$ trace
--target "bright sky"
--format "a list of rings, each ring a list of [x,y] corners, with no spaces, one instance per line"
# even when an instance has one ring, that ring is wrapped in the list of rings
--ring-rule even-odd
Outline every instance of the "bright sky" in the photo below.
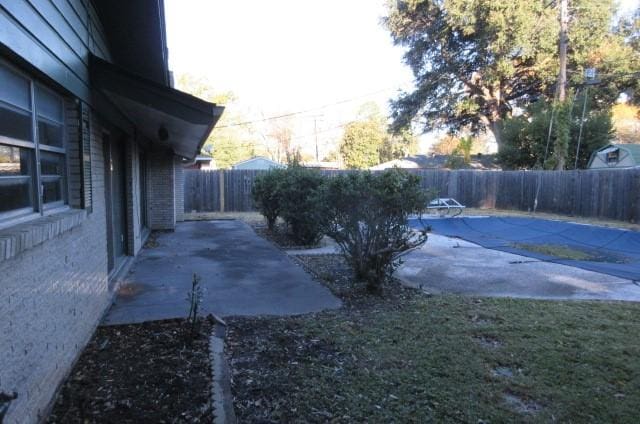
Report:
[[[389,34],[380,24],[380,18],[385,14],[384,0],[324,0],[320,1],[276,0],[267,1],[259,0],[166,0],[166,10],[170,65],[175,74],[185,72],[205,76],[221,90],[231,90],[239,96],[241,102],[257,107],[267,114],[295,111],[319,106],[376,92],[375,100],[390,98],[398,87],[410,85],[412,78],[410,70],[401,63],[402,50],[393,46]],[[354,103],[359,104],[371,98],[361,98]]]
[[[411,88],[412,72],[402,62],[402,49],[393,46],[389,33],[379,22],[385,11],[385,0],[165,0],[170,67],[175,74],[188,73],[206,77],[220,93],[231,89],[240,100],[230,107],[243,113],[245,119],[252,120],[319,107],[349,99],[354,100],[307,114],[296,116],[294,133],[303,145],[315,140],[312,115],[317,115],[323,144],[328,151],[341,134],[340,125],[352,119],[361,103],[371,100],[386,108],[389,98],[393,98],[400,87]],[[620,0],[622,13],[628,13],[640,5],[640,0]],[[429,144],[434,140],[429,137],[422,142]]]

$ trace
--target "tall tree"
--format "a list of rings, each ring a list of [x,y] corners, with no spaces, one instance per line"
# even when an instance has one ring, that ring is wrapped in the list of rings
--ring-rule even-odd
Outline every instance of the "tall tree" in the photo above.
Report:
[[[511,116],[514,106],[524,106],[541,95],[553,96],[558,70],[558,46],[559,20],[555,2],[544,0],[515,1],[493,0],[400,0],[389,4],[389,14],[384,20],[396,44],[406,47],[405,61],[412,69],[415,76],[416,88],[413,92],[404,93],[392,103],[395,129],[407,127],[414,118],[419,117],[425,131],[441,127],[457,129],[466,126],[472,130],[489,129],[493,134],[500,149],[502,145],[502,121]],[[598,57],[592,53],[605,43],[615,45],[618,50],[625,50],[623,38],[612,36],[610,30],[614,9],[612,0],[574,0],[569,13],[570,25],[569,30],[568,69],[578,71],[599,61],[601,66],[612,66],[604,49]]]

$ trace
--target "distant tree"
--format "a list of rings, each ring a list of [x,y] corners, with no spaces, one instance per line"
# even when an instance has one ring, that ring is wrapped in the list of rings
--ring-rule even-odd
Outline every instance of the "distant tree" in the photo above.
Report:
[[[176,88],[200,98],[226,107],[225,111],[207,140],[203,147],[203,153],[210,155],[215,159],[216,167],[224,169],[228,169],[237,162],[247,159],[261,152],[260,145],[248,125],[238,126],[227,126],[231,124],[245,121],[242,115],[230,107],[238,99],[231,91],[220,92],[216,91],[207,79],[189,74],[180,74],[176,80]]]
[[[573,104],[574,110],[572,114],[569,110],[562,112],[571,116],[567,127],[558,129],[558,125],[555,125],[556,130],[552,130],[546,162],[545,158],[550,120],[553,112],[550,103],[542,100],[531,105],[522,115],[505,120],[503,129],[504,143],[503,147],[498,154],[499,161],[506,169],[534,169],[538,168],[554,169],[556,165],[554,152],[558,145],[556,141],[561,130],[568,132],[566,151],[567,168],[573,169],[574,165],[580,129],[580,114],[577,106],[583,103],[579,100]],[[603,110],[593,110],[587,115],[583,126],[578,161],[578,168],[586,168],[592,152],[612,141],[614,132],[609,111]]]
[[[449,133],[445,135],[432,145],[430,149],[432,153],[439,155],[451,155],[455,151],[458,146],[459,142],[459,137]]]
[[[416,154],[418,150],[418,140],[417,138],[410,129],[404,129],[395,134],[388,132],[385,137],[379,151],[379,162],[386,162],[395,159],[399,159],[407,156]]]
[[[323,161],[333,162],[337,162],[340,161],[340,152],[338,147],[337,149],[333,149],[331,150],[324,156]]]
[[[370,120],[349,123],[345,128],[340,148],[340,151],[346,166],[352,169],[365,169],[371,166],[378,164],[380,160],[379,150],[385,138],[385,133],[377,122]]]
[[[486,137],[475,136],[475,137],[468,133],[462,131],[463,136],[457,136],[459,135],[449,133],[441,137],[437,142],[432,145],[430,149],[432,153],[440,155],[450,155],[459,153],[461,141],[463,138],[472,139],[469,154],[471,155],[480,153],[485,154],[487,147]]]
[[[272,159],[278,162],[283,163],[288,162],[295,153],[295,150],[292,144],[293,132],[291,121],[286,120],[277,120],[273,122],[269,135],[275,142],[275,146],[269,148],[269,152]]]
[[[364,169],[380,163],[380,152],[387,136],[386,125],[385,119],[382,114],[378,106],[375,103],[369,102],[362,105],[358,113],[357,120],[348,124],[345,128],[340,147],[340,152],[344,162],[347,167],[353,169]]]
[[[216,136],[210,153],[214,159],[217,168],[224,169],[229,169],[237,163],[253,157],[257,155],[256,148],[252,145],[244,145],[241,141],[219,134],[221,135]]]
[[[525,1],[483,0],[402,0],[389,2],[389,13],[384,21],[396,44],[406,47],[405,61],[413,70],[417,83],[414,92],[405,93],[392,103],[394,128],[405,128],[418,117],[425,131],[446,126],[454,130],[466,127],[475,132],[485,128],[492,132],[499,147],[503,146],[503,121],[511,116],[514,106],[525,107],[540,96],[553,97],[558,67],[557,53],[558,13],[551,1],[533,0]],[[569,68],[574,71],[572,83],[581,82],[583,68],[594,66],[610,76],[602,81],[603,89],[594,94],[596,101],[610,105],[621,91],[634,83],[630,78],[617,75],[635,68],[637,56],[621,35],[611,31],[612,17],[615,9],[613,0],[571,0]]]
[[[622,103],[615,105],[612,109],[612,118],[616,133],[616,139],[622,143],[633,143],[640,144],[640,107],[627,103]]]
[[[624,49],[612,49],[613,46],[602,46],[606,53],[598,52],[596,53],[609,59],[608,63],[613,63],[613,65],[609,65],[607,69],[602,70],[602,73],[610,73],[614,72],[618,75],[614,80],[621,78],[626,81],[625,92],[628,96],[629,102],[636,105],[640,105],[640,80],[638,72],[640,71],[640,5],[631,16],[621,18],[618,23],[615,29],[616,35],[626,41],[625,45],[629,47]],[[607,85],[611,84],[611,75],[605,75],[604,79]]]
[[[206,77],[185,73],[178,75],[175,82],[176,88],[180,90],[207,101],[218,104],[224,105],[236,100],[236,97],[232,91],[225,91],[221,92],[216,90],[211,82]]]
[[[454,154],[458,154],[462,156],[465,164],[469,164],[471,160],[471,153],[473,146],[475,140],[471,137],[462,137]]]

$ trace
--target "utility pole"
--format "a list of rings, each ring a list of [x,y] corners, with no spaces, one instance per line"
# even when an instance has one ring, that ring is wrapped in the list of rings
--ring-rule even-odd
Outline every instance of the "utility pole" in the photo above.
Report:
[[[319,151],[318,144],[317,125],[317,117],[314,116],[314,127],[315,145],[315,149],[316,163],[320,164],[319,163]]]
[[[560,0],[560,22],[559,45],[559,64],[558,89],[558,101],[562,103],[566,98],[567,72],[567,57],[568,35],[568,22],[569,18],[568,13],[568,0]]]
[[[316,114],[318,115],[309,115],[305,117],[308,118],[312,118],[314,122],[314,127],[315,149],[315,157],[316,163],[320,163],[319,156],[319,152],[318,133],[318,129],[317,125],[318,121],[322,121],[325,115],[321,114]]]
[[[563,170],[565,166],[570,135],[570,109],[567,114],[567,108],[571,106],[566,105],[567,77],[567,56],[568,34],[568,22],[569,18],[568,11],[568,0],[560,0],[560,20],[559,43],[559,72],[557,85],[558,102],[556,106],[560,110],[557,116],[559,120],[557,127],[554,154],[556,161],[555,170]]]

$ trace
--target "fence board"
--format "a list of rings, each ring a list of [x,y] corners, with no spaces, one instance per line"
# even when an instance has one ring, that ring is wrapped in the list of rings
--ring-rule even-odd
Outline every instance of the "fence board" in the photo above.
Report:
[[[632,222],[640,222],[640,169],[618,170],[536,171],[410,170],[421,179],[421,187],[426,190],[433,190],[441,197],[453,197],[469,207],[507,209],[526,211],[534,210],[565,215],[604,218]],[[219,212],[223,202],[225,211],[255,211],[251,193],[255,177],[266,171],[248,170],[214,171],[186,170],[184,184],[185,212]],[[330,177],[353,171],[322,171],[323,175]],[[224,191],[220,193],[221,175],[224,176]],[[537,207],[534,202],[538,192]]]

